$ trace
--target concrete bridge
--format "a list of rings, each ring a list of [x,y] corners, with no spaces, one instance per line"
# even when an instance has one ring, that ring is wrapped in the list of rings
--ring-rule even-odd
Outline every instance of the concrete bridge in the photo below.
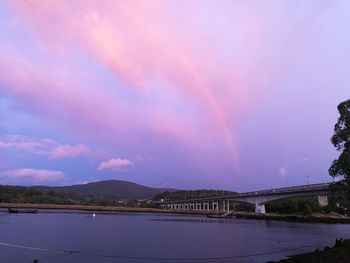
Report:
[[[230,201],[243,202],[254,204],[256,213],[266,213],[265,204],[272,201],[296,197],[317,196],[320,206],[326,206],[328,203],[328,195],[330,192],[329,187],[329,183],[322,183],[318,184],[312,184],[280,188],[242,193],[237,193],[232,195],[208,197],[195,199],[188,199],[173,201],[163,201],[163,207],[170,210],[193,210],[202,211],[225,212],[230,212]]]

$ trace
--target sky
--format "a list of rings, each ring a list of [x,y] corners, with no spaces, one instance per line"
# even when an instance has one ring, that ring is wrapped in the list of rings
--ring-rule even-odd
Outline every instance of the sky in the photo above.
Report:
[[[88,0],[0,0],[0,184],[23,185],[67,185],[112,179],[125,180],[150,186],[184,189],[221,189],[244,191],[332,181],[328,173],[329,164],[339,155],[329,141],[338,116],[337,104],[350,98],[350,30],[350,1],[310,1],[152,0],[106,1]]]

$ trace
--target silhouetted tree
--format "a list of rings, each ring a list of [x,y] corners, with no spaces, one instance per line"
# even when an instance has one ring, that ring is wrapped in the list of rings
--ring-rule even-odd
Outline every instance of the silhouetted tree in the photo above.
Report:
[[[333,178],[337,177],[341,177],[341,179],[336,185],[336,187],[333,187],[334,191],[338,189],[345,190],[348,198],[350,197],[350,100],[348,100],[343,102],[338,105],[338,110],[340,115],[336,124],[334,128],[334,133],[331,139],[331,142],[340,153],[338,159],[334,160],[330,168],[329,169],[329,173]]]

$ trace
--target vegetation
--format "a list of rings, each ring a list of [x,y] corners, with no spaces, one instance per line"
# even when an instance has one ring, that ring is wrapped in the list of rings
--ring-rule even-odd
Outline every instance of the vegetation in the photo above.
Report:
[[[37,190],[46,192],[51,191],[62,193],[72,196],[74,195],[76,198],[87,197],[91,197],[106,198],[114,200],[117,199],[151,199],[157,194],[166,191],[170,191],[173,189],[159,188],[153,188],[129,182],[120,180],[105,180],[103,181],[93,182],[85,184],[74,185],[68,186],[56,186],[52,187],[46,186],[37,186],[35,187]]]
[[[316,198],[291,198],[293,199],[282,200],[276,201],[266,204],[266,208],[268,212],[274,213],[287,214],[294,214],[299,213],[306,214],[310,214],[313,212],[320,211],[321,209]]]
[[[349,212],[350,188],[350,100],[348,100],[343,102],[338,105],[338,111],[340,115],[336,124],[334,128],[334,133],[331,139],[331,141],[334,146],[340,153],[338,159],[334,160],[329,170],[329,174],[333,177],[333,179],[340,176],[341,180],[333,185],[333,193],[337,193],[341,191],[345,194],[347,200],[340,200],[344,203],[340,206],[347,206],[345,207]],[[331,204],[334,206],[339,206],[339,203],[334,196]]]
[[[335,245],[331,248],[326,246],[321,252],[318,248],[313,252],[299,255],[291,256],[287,259],[284,259],[277,262],[267,262],[270,263],[331,263],[335,262],[342,263],[348,263],[350,258],[350,240],[345,240],[341,239],[336,241]]]
[[[0,186],[0,202],[7,203],[39,203],[62,204],[74,204],[75,202],[69,198],[60,193],[56,193],[51,191],[44,193],[35,189],[30,187],[10,186]]]
[[[167,191],[163,192],[156,195],[152,200],[159,201],[162,199],[168,201],[173,201],[182,200],[193,199],[210,197],[217,196],[221,196],[234,194],[235,192],[230,191],[218,190],[207,190],[204,189],[200,190],[187,190]]]
[[[110,206],[115,206],[138,207],[146,207],[155,208],[158,206],[148,200],[122,199],[119,199],[111,197],[106,197],[100,196],[96,197],[92,196],[81,196],[56,192],[51,190],[47,191],[41,191],[33,187],[9,186],[0,185],[0,203],[21,203],[44,204],[49,204],[72,205],[87,205]]]

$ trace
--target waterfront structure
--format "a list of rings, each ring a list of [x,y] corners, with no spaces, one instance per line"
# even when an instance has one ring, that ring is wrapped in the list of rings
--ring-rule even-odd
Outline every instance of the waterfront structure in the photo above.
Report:
[[[256,213],[266,213],[265,204],[272,201],[283,199],[296,197],[317,196],[320,206],[323,207],[328,204],[328,195],[330,192],[329,187],[329,183],[323,183],[319,184],[313,184],[271,189],[251,192],[237,193],[232,195],[208,197],[204,198],[190,199],[171,201],[164,200],[163,204],[163,208],[171,210],[184,210],[188,211],[192,210],[199,211],[223,212],[230,213],[230,201],[235,202],[244,202],[254,204]]]

